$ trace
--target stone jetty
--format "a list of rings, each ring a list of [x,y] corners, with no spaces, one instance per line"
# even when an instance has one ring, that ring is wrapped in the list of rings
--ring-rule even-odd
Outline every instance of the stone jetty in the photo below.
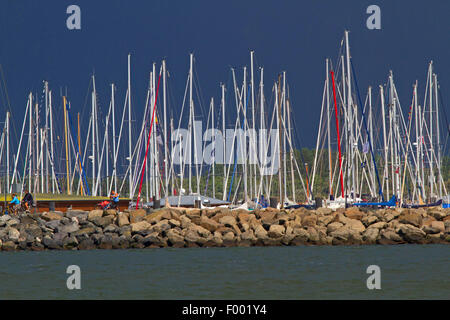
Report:
[[[178,248],[193,247],[272,246],[323,245],[415,244],[450,243],[450,209],[435,208],[423,209],[361,209],[353,207],[335,211],[325,208],[315,210],[297,209],[285,210],[267,209],[250,211],[219,208],[209,210],[181,208],[164,208],[148,212],[144,210],[131,210],[123,212],[108,210],[53,212],[26,214],[15,216],[6,215],[0,216],[0,247],[2,251],[33,250],[33,251],[62,249],[70,250],[143,248],[174,247]]]

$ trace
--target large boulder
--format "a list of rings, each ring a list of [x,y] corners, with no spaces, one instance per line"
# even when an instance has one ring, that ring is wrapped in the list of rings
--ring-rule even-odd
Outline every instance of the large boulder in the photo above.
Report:
[[[387,223],[382,221],[376,223],[374,223],[368,226],[368,229],[371,228],[379,229],[383,229],[387,227]]]
[[[9,215],[2,215],[4,216],[0,216],[0,227],[1,227],[5,226],[7,221],[11,219],[11,216]]]
[[[83,228],[71,233],[72,236],[82,236],[86,235],[88,236],[94,233],[95,232],[95,228],[93,227],[86,227],[84,228]]]
[[[232,227],[230,226],[236,225],[237,221],[236,220],[233,216],[224,216],[219,219],[219,223],[220,223],[228,227]]]
[[[117,223],[119,227],[123,227],[123,226],[131,224],[130,223],[128,217],[125,213],[119,213],[118,216]]]
[[[46,221],[57,220],[61,220],[63,218],[63,214],[59,212],[55,211],[54,212],[50,211],[51,212],[46,212],[41,215],[42,219]]]
[[[326,226],[325,227],[329,224],[334,220],[334,217],[331,215],[326,215],[324,216],[319,216],[318,221],[318,225],[322,226]],[[318,208],[321,209],[327,209],[325,208]]]
[[[195,244],[200,241],[200,237],[196,231],[191,229],[188,229],[185,234],[184,239],[189,244],[187,245],[196,243]]]
[[[397,230],[396,230],[398,234],[402,236],[406,241],[414,243],[418,243],[422,242],[425,237],[426,233],[422,230],[410,224],[400,224]]]
[[[131,210],[129,214],[130,220],[131,224],[142,221],[145,216],[146,218],[146,211],[143,209],[139,209],[135,210]],[[156,214],[156,212],[149,215],[150,216]],[[148,221],[146,222],[153,223],[149,221],[149,220],[145,219]],[[155,223],[157,222],[156,220]]]
[[[92,221],[96,218],[102,217],[103,215],[103,210],[93,210],[88,213],[88,220]]]
[[[271,225],[269,230],[268,232],[268,236],[272,238],[278,238],[282,237],[285,233],[285,227],[282,225]]]
[[[218,227],[219,229],[220,224],[215,221],[214,220],[209,218],[206,216],[202,216],[200,220],[200,226],[201,226],[211,232],[214,232]]]
[[[8,238],[13,241],[17,242],[18,241],[20,236],[20,232],[16,229],[11,227],[12,228],[9,228],[8,234]]]
[[[388,240],[390,243],[394,243],[403,242],[403,238],[396,233],[393,229],[385,229],[380,231],[381,238]]]
[[[443,220],[447,215],[445,211],[437,210],[438,209],[433,209],[429,211],[428,210],[428,214],[437,220]]]
[[[179,233],[173,229],[172,229],[167,232],[168,243],[173,247],[178,247],[176,248],[184,247],[184,237]]]
[[[351,219],[344,225],[350,229],[360,233],[363,232],[364,232],[365,228],[361,221],[353,219]]]
[[[345,210],[345,216],[351,219],[361,220],[364,216],[364,214],[363,212],[358,209],[360,208],[354,207],[350,207]]]
[[[267,232],[264,228],[263,226],[259,225],[255,228],[254,232],[257,239],[266,239],[268,236]]]
[[[292,241],[291,240],[291,244],[296,245],[304,244],[308,242],[310,236],[308,231],[302,228],[294,228],[292,234],[293,232],[294,237]]]
[[[244,232],[240,235],[241,241],[243,241],[247,243],[252,245],[256,243],[257,239],[254,234],[253,230],[250,229]]]
[[[327,225],[327,232],[330,233],[344,226],[343,225],[343,224],[339,222],[333,222]]]
[[[42,235],[42,230],[38,225],[34,225],[32,224],[30,225],[29,225],[25,228],[25,232],[29,235],[33,237],[41,237]]]
[[[79,224],[75,222],[73,222],[65,225],[61,225],[57,226],[56,230],[57,232],[68,233],[73,233],[79,230]]]
[[[370,243],[371,244],[375,243],[379,235],[379,231],[380,232],[378,228],[369,228],[363,232],[363,239],[366,243]]]
[[[188,230],[192,230],[197,233],[200,237],[206,238],[211,235],[211,232],[201,226],[192,224],[188,229]]]
[[[73,236],[68,236],[70,237],[65,237],[63,241],[63,248],[66,249],[73,249],[77,247],[78,243],[77,238]]]
[[[312,227],[316,225],[318,219],[316,215],[310,214],[312,215],[307,215],[303,217],[302,218],[302,226],[308,227]]]
[[[77,210],[68,210],[65,214],[66,217],[71,218],[75,217],[79,221],[83,221],[89,218],[88,217],[89,212],[85,211]]]
[[[277,222],[276,212],[265,211],[261,211],[259,214],[261,222],[264,225],[271,226],[269,225],[276,224]]]
[[[361,222],[367,227],[372,224],[377,222],[378,221],[378,217],[374,215],[367,215],[361,219]]]
[[[92,220],[92,221],[95,225],[99,227],[104,228],[109,225],[112,224],[114,220],[114,216],[108,215],[107,216],[97,217]]]
[[[317,209],[316,212],[321,215],[331,215],[333,211],[331,208],[330,208],[321,207]]]
[[[445,230],[445,225],[443,221],[432,221],[431,226],[432,227],[437,229],[441,232],[444,232]]]
[[[345,242],[349,240],[355,232],[356,231],[352,231],[349,227],[345,226],[342,227],[334,231],[329,233],[330,236],[340,241],[344,241]]]
[[[78,249],[83,250],[91,250],[96,248],[94,241],[90,239],[85,239],[81,241],[78,246]]]
[[[148,230],[152,227],[152,225],[146,221],[139,221],[141,222],[131,223],[131,229],[132,233],[136,233]]]
[[[422,215],[419,213],[412,210],[407,210],[409,211],[404,212],[399,216],[398,221],[402,224],[409,224],[418,228],[420,228],[422,225]]]
[[[13,241],[6,241],[4,242],[3,242],[2,246],[2,250],[5,251],[12,251],[16,250],[17,246]]]

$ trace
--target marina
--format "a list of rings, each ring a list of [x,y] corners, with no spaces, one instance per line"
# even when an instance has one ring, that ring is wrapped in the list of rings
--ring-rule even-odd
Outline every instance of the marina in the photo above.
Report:
[[[95,202],[82,197],[106,197],[115,192],[128,199],[129,207],[136,209],[168,204],[180,207],[203,207],[222,205],[250,210],[270,206],[281,208],[293,206],[343,208],[353,204],[406,207],[447,205],[449,165],[447,148],[450,129],[436,71],[430,61],[424,84],[413,82],[409,107],[402,107],[392,71],[388,72],[387,81],[376,90],[369,86],[365,94],[358,85],[357,72],[351,58],[349,32],[345,31],[336,61],[329,59],[325,61],[323,94],[314,155],[309,164],[305,161],[297,127],[293,121],[296,105],[291,99],[287,71],[279,73],[274,84],[265,84],[264,68],[254,64],[255,51],[250,51],[250,66],[239,70],[231,68],[231,86],[220,83],[221,96],[204,104],[195,70],[195,54],[189,54],[189,66],[181,109],[174,114],[177,109],[167,98],[170,87],[166,60],[162,61],[159,67],[154,63],[149,75],[144,112],[133,119],[133,93],[131,84],[132,56],[127,57],[127,85],[123,107],[117,102],[118,90],[113,82],[110,86],[110,98],[106,105],[99,101],[95,74],[91,75],[85,106],[89,118],[72,112],[70,97],[63,94],[58,100],[47,81],[43,82],[42,95],[29,93],[17,145],[12,143],[10,111],[6,112],[0,143],[0,162],[3,168],[1,189],[22,196],[26,188],[34,194],[75,195],[80,198],[72,203],[56,201],[55,206],[61,209],[74,208],[93,209]],[[39,211],[49,209],[50,203],[40,200]],[[125,208],[125,201],[121,199],[120,208]],[[394,203],[386,202],[394,196]]]

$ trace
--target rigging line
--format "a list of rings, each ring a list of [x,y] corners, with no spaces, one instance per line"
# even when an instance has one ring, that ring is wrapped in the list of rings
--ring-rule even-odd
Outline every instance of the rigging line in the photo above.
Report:
[[[237,164],[237,157],[238,149],[236,144],[236,150],[234,154],[235,161],[234,166],[233,172],[230,184],[229,192],[228,196],[227,201],[230,201],[230,198],[235,175]],[[247,100],[245,106],[245,113],[246,113],[250,95],[247,95]],[[242,130],[244,126],[245,120],[245,118],[242,122],[241,129]],[[250,84],[249,87],[250,89]],[[246,146],[245,147],[246,149]],[[245,162],[245,159],[244,160]]]
[[[441,89],[440,91],[440,86],[438,86],[439,97],[440,97],[442,108],[443,111],[448,133],[447,138],[450,136],[450,124],[449,124],[447,115],[445,110],[446,110],[444,103],[444,98],[443,100]]]
[[[377,178],[377,180],[379,188],[379,195],[381,195],[383,203],[385,201],[380,180],[373,150],[372,143],[368,129],[364,112],[362,108],[363,108],[358,85],[356,77],[355,71],[352,60],[350,60],[353,76],[357,93],[359,104],[363,118],[364,126],[366,130],[366,132],[368,136],[368,140],[372,157],[374,165]]]
[[[80,152],[78,148],[78,144],[76,143],[73,144],[76,146],[76,149],[79,160],[76,162],[78,162],[81,164],[82,176],[83,183],[86,185],[84,187],[86,188],[88,196],[89,195],[91,195],[88,185],[87,181],[86,174],[83,163],[81,160],[81,157]],[[69,128],[70,134],[72,137],[72,132],[73,126],[69,112],[67,112],[69,120]]]
[[[145,157],[141,175],[139,190],[136,203],[136,209],[138,209],[139,202],[142,188],[142,184],[144,175],[146,162],[148,153],[150,138],[150,137],[152,130],[154,119],[158,96],[160,83],[161,75],[162,68],[161,67],[158,79],[158,83],[156,93],[155,99],[150,126],[149,133],[147,141],[147,145]]]

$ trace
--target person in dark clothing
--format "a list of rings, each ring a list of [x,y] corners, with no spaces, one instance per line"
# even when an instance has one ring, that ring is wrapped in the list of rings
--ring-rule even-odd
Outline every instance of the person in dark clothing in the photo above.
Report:
[[[26,210],[29,210],[30,206],[31,208],[33,204],[33,197],[29,191],[27,190],[25,190],[25,194],[22,200],[22,202],[25,206]]]

